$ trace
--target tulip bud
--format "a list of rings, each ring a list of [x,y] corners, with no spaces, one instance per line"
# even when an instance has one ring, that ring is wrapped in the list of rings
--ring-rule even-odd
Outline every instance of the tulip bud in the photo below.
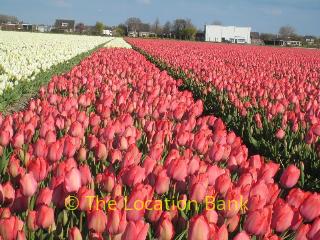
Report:
[[[146,239],[149,227],[149,224],[144,222],[143,220],[138,220],[140,221],[130,221],[127,225],[124,233],[123,234],[121,239],[123,240],[130,239]]]
[[[290,206],[281,199],[278,199],[274,205],[274,206],[271,225],[274,230],[275,228],[275,231],[280,232],[280,233],[286,231],[291,225],[293,219],[294,213]]]
[[[126,217],[126,211],[125,209],[121,210],[117,209],[113,210],[112,208],[108,214],[107,229],[108,233],[112,235],[115,235],[123,233],[125,229],[127,224]]]
[[[74,228],[70,228],[69,231],[68,236],[68,240],[82,240],[82,236],[80,230],[76,227],[72,227]]]
[[[303,203],[300,207],[300,212],[303,217],[308,221],[312,221],[316,218],[320,216],[320,195],[316,193],[312,194],[303,202]]]
[[[203,215],[199,215],[192,218],[191,217],[188,233],[188,240],[209,240],[210,234],[209,224]]]
[[[170,216],[168,213],[164,212],[163,215],[162,215],[157,228],[157,236],[159,240],[169,240],[173,239],[175,233],[174,228],[174,227],[171,221]]]
[[[77,168],[73,168],[66,174],[64,184],[65,188],[68,193],[75,192],[77,192],[81,186],[81,175],[80,171]]]
[[[285,131],[281,129],[279,129],[276,133],[276,135],[275,133],[276,138],[280,140],[284,138],[285,134]]]
[[[95,210],[89,213],[88,218],[88,227],[89,229],[94,231],[98,233],[102,233],[105,231],[107,222],[107,217],[103,211],[98,209],[95,209]]]
[[[38,226],[44,229],[48,229],[54,225],[55,224],[54,217],[54,210],[51,208],[45,205],[42,205],[37,212],[36,217],[36,222]]]
[[[283,187],[287,188],[291,188],[295,185],[296,185],[299,179],[300,175],[300,171],[296,166],[291,164],[285,169],[280,179],[280,182]]]
[[[29,174],[25,174],[20,180],[20,184],[22,191],[23,195],[27,197],[30,197],[36,192],[37,188],[37,182],[34,177],[33,174],[27,173]]]
[[[39,228],[38,227],[36,223],[36,211],[30,211],[28,212],[27,221],[27,226],[30,231],[35,231]]]

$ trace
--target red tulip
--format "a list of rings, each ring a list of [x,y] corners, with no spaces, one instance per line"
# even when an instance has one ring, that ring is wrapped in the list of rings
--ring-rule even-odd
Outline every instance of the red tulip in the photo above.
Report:
[[[125,231],[122,236],[121,240],[142,240],[146,239],[149,227],[149,224],[141,220],[135,222],[134,221],[130,221],[127,225]]]
[[[51,227],[55,224],[54,215],[54,210],[51,208],[45,205],[43,205],[37,210],[36,219],[36,223],[40,228],[47,229]]]
[[[32,173],[37,182],[41,182],[43,180],[47,177],[48,165],[48,164],[44,158],[40,157],[38,158],[36,158],[30,161],[29,166],[28,164],[28,169],[30,173]]]
[[[279,200],[275,202],[273,212],[271,226],[275,231],[279,232],[283,232],[287,230],[291,225],[293,219],[294,213],[290,206],[282,200],[280,198]]]
[[[63,144],[58,141],[54,143],[53,143],[49,146],[48,151],[47,157],[49,161],[54,162],[55,162],[59,161],[62,157],[63,153],[63,148],[64,150]]]
[[[82,236],[80,230],[76,227],[72,227],[74,228],[70,228],[68,234],[68,240],[82,240]]]
[[[316,193],[312,194],[304,201],[300,207],[300,212],[303,217],[308,221],[312,221],[316,218],[320,216],[320,195]]]
[[[294,165],[289,165],[285,170],[282,175],[280,179],[280,182],[283,187],[288,188],[292,188],[298,182],[300,175],[300,170]]]
[[[95,195],[93,190],[86,188],[88,187],[83,186],[78,190],[77,197],[79,204],[78,208],[82,211],[87,211],[98,208],[96,206],[96,198],[94,200],[93,197],[97,197]]]
[[[199,215],[192,218],[191,217],[188,233],[188,239],[191,240],[207,240],[210,238],[210,234],[209,225],[207,221],[203,215]]]
[[[53,191],[47,187],[42,189],[41,189],[37,197],[36,204],[36,206],[39,206],[43,204],[49,206],[51,203],[52,199]]]
[[[255,235],[262,236],[266,234],[269,230],[269,227],[271,219],[271,209],[269,208],[262,208],[264,209],[253,211],[248,213],[246,219],[244,223],[244,229],[249,233]]]
[[[11,217],[3,219],[0,219],[0,236],[5,240],[13,240],[17,239],[18,235],[18,232],[22,230],[23,228],[23,223],[19,218],[15,216],[11,216]]]
[[[126,218],[126,213],[125,209],[119,210],[120,209],[116,209],[114,210],[110,210],[109,214],[108,212],[107,230],[109,234],[114,235],[115,235],[123,233],[126,228],[127,223]]]
[[[81,186],[81,175],[80,171],[76,168],[72,168],[66,175],[65,177],[64,184],[66,191],[70,193],[71,192],[77,192]]]
[[[2,147],[6,147],[9,144],[10,140],[10,133],[7,131],[0,130],[0,144]]]
[[[88,214],[88,227],[89,229],[94,231],[97,233],[102,233],[105,231],[107,223],[107,217],[105,213],[102,210],[96,209]]]
[[[248,234],[244,231],[243,231],[239,233],[234,237],[234,240],[250,240],[250,238]]]
[[[25,174],[20,180],[20,184],[22,191],[23,195],[27,197],[30,197],[36,192],[37,188],[37,182],[34,177],[33,174],[29,173],[27,174]]]
[[[169,214],[165,212],[164,212],[159,221],[159,224],[157,228],[157,236],[159,240],[169,240],[173,239],[175,233],[173,224],[172,223],[170,218],[171,218]]]
[[[40,158],[45,158],[47,154],[47,147],[46,143],[44,139],[38,139],[35,145],[34,146],[34,152],[35,156],[39,157]]]
[[[27,226],[30,231],[35,231],[39,228],[38,227],[36,223],[36,211],[30,211],[28,212],[27,221]]]
[[[92,181],[92,177],[90,169],[88,165],[83,165],[79,167],[79,169],[81,176],[81,184],[84,185],[90,184]]]
[[[97,158],[98,159],[102,161],[105,161],[107,158],[108,154],[107,149],[105,145],[101,143],[100,144],[99,142],[95,148],[95,154]]]
[[[160,195],[165,193],[169,190],[170,182],[170,178],[168,177],[165,169],[164,169],[159,172],[157,177],[156,180],[155,187],[155,191]]]
[[[320,218],[316,218],[318,219],[315,219],[311,226],[311,227],[307,235],[308,238],[311,239],[317,239],[316,236],[320,231]]]
[[[310,230],[311,228],[312,227],[308,224],[304,225],[301,225],[299,229],[297,231],[295,235],[295,239],[298,240],[308,240],[309,238],[308,239],[307,235]]]

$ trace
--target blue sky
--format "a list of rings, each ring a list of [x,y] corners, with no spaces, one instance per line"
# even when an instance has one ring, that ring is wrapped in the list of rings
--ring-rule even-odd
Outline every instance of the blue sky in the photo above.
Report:
[[[320,0],[224,0],[222,1],[212,0],[106,0],[0,0],[0,14],[16,15],[20,19],[32,23],[37,23],[53,24],[56,18],[61,18],[74,19],[78,22],[82,22],[93,25],[97,20],[102,21],[108,25],[115,25],[125,21],[128,17],[133,16],[138,17],[147,22],[153,22],[158,17],[162,24],[168,20],[173,20],[177,18],[190,18],[198,28],[202,28],[205,23],[211,23],[215,20],[219,20],[225,25],[251,26],[253,31],[277,33],[280,26],[288,24],[294,26],[299,34],[311,34],[320,36]]]

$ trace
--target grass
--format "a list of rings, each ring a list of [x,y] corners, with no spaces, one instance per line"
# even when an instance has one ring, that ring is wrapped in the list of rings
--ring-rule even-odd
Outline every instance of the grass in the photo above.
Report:
[[[0,97],[0,113],[6,115],[14,112],[19,111],[26,107],[30,99],[36,97],[38,92],[41,87],[47,85],[50,81],[52,77],[56,75],[60,75],[68,72],[75,66],[79,64],[83,59],[89,56],[94,52],[99,49],[103,47],[108,41],[86,52],[80,54],[76,56],[71,59],[53,66],[51,68],[36,75],[34,80],[30,81],[21,81],[12,89],[5,90],[3,94]]]

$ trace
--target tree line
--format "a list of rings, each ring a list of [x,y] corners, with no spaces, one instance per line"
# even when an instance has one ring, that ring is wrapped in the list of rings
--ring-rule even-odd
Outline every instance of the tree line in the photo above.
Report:
[[[197,32],[197,29],[192,22],[191,19],[177,19],[173,21],[168,21],[162,26],[158,18],[156,19],[154,23],[150,24],[148,23],[142,22],[140,18],[134,17],[130,17],[123,23],[118,25],[115,29],[116,34],[120,36],[126,36],[130,34],[130,33],[149,32],[153,34],[157,37],[163,37],[180,39],[187,40],[194,40]]]

